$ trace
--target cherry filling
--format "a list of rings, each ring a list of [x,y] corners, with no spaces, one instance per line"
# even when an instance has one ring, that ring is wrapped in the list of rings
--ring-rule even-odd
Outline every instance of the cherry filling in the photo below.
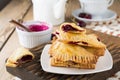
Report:
[[[69,44],[78,44],[80,42],[76,42],[70,41]]]
[[[86,42],[82,42],[84,41],[80,42],[81,41],[76,42],[71,41],[67,43],[72,44],[76,44],[81,43],[87,45],[89,44]]]
[[[98,41],[101,41],[99,40],[101,39],[97,38]]]
[[[70,31],[78,31],[78,30],[74,28],[70,25],[66,24],[68,25],[63,25],[62,27],[63,31],[67,32]]]
[[[56,32],[57,35],[59,35],[59,32]]]
[[[17,60],[17,62],[21,64],[22,63],[29,61],[33,60],[32,59],[32,56],[28,55],[24,56],[20,59]]]
[[[81,13],[80,12],[79,17],[88,19],[92,19],[92,15],[87,13]]]
[[[54,40],[52,39],[57,38],[55,34],[52,33],[51,36],[51,40]]]
[[[84,44],[88,45],[88,43],[86,42],[81,42]]]

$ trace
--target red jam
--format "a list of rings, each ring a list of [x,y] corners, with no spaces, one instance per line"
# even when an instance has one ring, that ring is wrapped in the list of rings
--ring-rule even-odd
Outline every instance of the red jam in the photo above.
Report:
[[[47,30],[49,27],[45,25],[44,25],[32,24],[34,25],[30,25],[29,28],[32,32],[35,32]]]

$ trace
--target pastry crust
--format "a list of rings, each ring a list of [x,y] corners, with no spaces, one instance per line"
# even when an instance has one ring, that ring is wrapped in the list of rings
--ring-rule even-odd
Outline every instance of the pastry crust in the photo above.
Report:
[[[66,67],[70,67],[84,69],[94,69],[96,65],[97,64],[88,64],[80,63],[76,63],[73,61],[59,61],[54,58],[51,58],[50,61],[52,66]]]
[[[60,25],[60,30],[64,32],[73,33],[85,34],[86,32],[86,30],[85,29],[78,26],[74,23],[66,23],[68,22],[64,23]],[[66,30],[63,29],[68,29]],[[67,25],[67,26],[66,27],[66,25]]]
[[[85,48],[88,52],[92,53],[97,56],[104,56],[105,52],[105,48],[100,48],[88,47],[84,47],[86,46],[82,47]]]
[[[60,27],[60,29],[54,32],[55,36],[55,39],[53,39],[52,44],[49,50],[50,58],[50,62],[52,66],[70,67],[85,69],[94,69],[96,65],[97,61],[99,57],[104,55],[105,53],[106,45],[99,40],[98,36],[97,36],[94,34],[86,34],[86,30],[78,26],[73,23],[63,23]]]
[[[86,63],[84,64],[92,63],[96,63],[98,58],[99,57],[89,52],[82,47],[77,45],[71,44],[67,44],[57,41],[56,42],[52,44],[49,52],[52,57],[53,58],[54,58],[60,61],[73,61],[77,63]]]
[[[86,46],[100,48],[106,48],[105,44],[98,40],[98,37],[94,34],[88,34],[90,35],[82,34],[78,34],[68,33],[60,31],[59,35],[57,35],[58,40],[64,42],[65,43],[72,44],[76,44],[82,46]]]
[[[14,51],[12,55],[7,59],[6,66],[12,67],[16,67],[21,64],[32,60],[34,57],[34,55],[28,50],[24,48],[18,48],[18,49]]]

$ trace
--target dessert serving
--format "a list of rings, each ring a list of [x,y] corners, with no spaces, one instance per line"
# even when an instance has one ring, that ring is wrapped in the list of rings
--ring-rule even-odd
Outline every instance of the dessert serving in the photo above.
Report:
[[[12,67],[16,67],[21,65],[22,64],[33,60],[34,59],[34,55],[28,50],[24,48],[18,48],[18,49],[14,51],[12,55],[8,58],[6,62],[6,66]]]
[[[86,29],[80,27],[73,23],[64,23],[60,25],[60,28],[53,33],[54,37],[53,36],[52,44],[49,50],[50,58],[51,67],[52,66],[69,67],[71,67],[83,69],[94,69],[100,56],[103,56],[105,54],[105,50],[106,48],[105,44],[101,42],[97,35],[93,34],[86,34]]]

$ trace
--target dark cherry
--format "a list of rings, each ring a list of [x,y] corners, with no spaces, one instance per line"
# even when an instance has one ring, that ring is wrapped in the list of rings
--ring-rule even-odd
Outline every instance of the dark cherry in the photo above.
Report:
[[[92,16],[90,14],[86,14],[85,18],[90,19],[92,19]]]
[[[80,12],[79,17],[88,19],[92,19],[92,16],[90,14],[86,13],[81,13]]]
[[[59,35],[59,32],[56,32],[57,35]]]
[[[70,41],[69,44],[78,44],[80,42],[76,42]]]
[[[86,15],[86,13],[81,13],[80,12],[79,17],[84,18]]]
[[[81,27],[85,27],[86,25],[87,24],[83,21],[79,20],[78,22],[77,20],[77,25]]]

